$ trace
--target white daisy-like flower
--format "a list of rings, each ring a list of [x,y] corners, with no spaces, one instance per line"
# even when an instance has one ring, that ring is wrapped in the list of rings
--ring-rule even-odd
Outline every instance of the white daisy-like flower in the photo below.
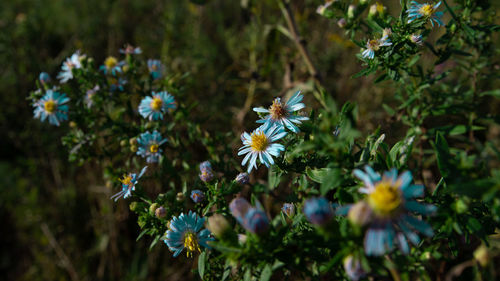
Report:
[[[279,156],[281,152],[285,150],[285,147],[281,144],[273,143],[287,135],[282,126],[271,126],[264,124],[249,134],[245,132],[240,136],[244,146],[239,149],[238,155],[242,155],[246,154],[242,162],[243,167],[248,162],[247,170],[249,174],[253,168],[257,169],[257,157],[261,163],[268,167],[274,164],[273,156],[275,157]]]

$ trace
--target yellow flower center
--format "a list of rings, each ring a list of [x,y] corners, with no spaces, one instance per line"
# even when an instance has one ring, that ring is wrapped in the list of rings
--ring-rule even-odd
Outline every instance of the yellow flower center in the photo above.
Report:
[[[188,257],[192,257],[194,251],[195,252],[201,252],[198,241],[197,240],[196,234],[192,233],[193,232],[189,232],[185,234],[184,239],[184,246],[186,249],[186,256]]]
[[[385,8],[381,3],[377,2],[376,3],[376,9],[379,14],[380,14],[384,13],[385,9]]]
[[[159,111],[161,108],[163,104],[163,100],[159,97],[154,97],[151,103],[151,106],[152,110],[157,111]]]
[[[279,99],[275,99],[269,109],[270,114],[272,119],[277,120],[278,120],[286,116],[288,113],[287,111]]]
[[[390,181],[382,181],[376,185],[374,191],[368,195],[368,203],[373,209],[376,214],[383,215],[389,215],[395,211],[401,204],[402,198],[400,189],[396,186],[392,185]]]
[[[132,177],[130,174],[128,175],[124,175],[122,180],[121,178],[120,181],[123,184],[129,186],[127,185],[131,185]]]
[[[110,69],[114,67],[118,64],[118,60],[114,57],[110,56],[105,60],[104,64],[108,70],[109,69]]]
[[[55,102],[51,99],[44,103],[44,107],[45,111],[49,114],[53,114],[56,110],[57,106]]]
[[[380,47],[379,44],[379,40],[373,39],[368,42],[368,48],[369,48],[375,51],[378,51]]]
[[[149,148],[150,152],[153,153],[157,153],[159,149],[159,145],[157,144],[152,144]]]
[[[424,4],[419,10],[419,11],[422,15],[427,17],[431,16],[434,12],[434,9],[432,5],[430,4]]]
[[[268,139],[266,135],[262,132],[255,132],[251,134],[251,148],[255,151],[265,151],[268,145]]]

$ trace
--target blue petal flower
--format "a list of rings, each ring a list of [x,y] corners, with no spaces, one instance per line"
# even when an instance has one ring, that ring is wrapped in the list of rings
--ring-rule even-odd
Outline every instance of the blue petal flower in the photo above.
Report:
[[[119,198],[124,197],[122,198],[127,198],[131,196],[131,191],[135,190],[135,186],[138,182],[138,181],[144,174],[146,172],[147,166],[145,166],[138,175],[135,173],[129,173],[128,175],[124,175],[123,179],[120,180],[122,184],[122,190],[111,197],[116,202]]]
[[[70,100],[63,92],[62,94],[56,91],[51,90],[47,90],[45,95],[39,100],[33,104],[34,108],[34,117],[40,119],[42,122],[48,119],[49,123],[53,125],[59,126],[61,121],[69,120],[67,115],[69,107],[65,104]]]
[[[164,241],[169,248],[169,250],[173,252],[173,256],[177,257],[185,248],[187,257],[192,257],[194,252],[201,252],[200,245],[206,248],[209,248],[208,242],[215,240],[207,229],[202,229],[205,219],[198,216],[195,212],[189,211],[188,214],[181,213],[178,217],[175,217],[170,221],[169,228],[166,233]]]
[[[137,141],[139,146],[138,148],[137,155],[139,155],[146,159],[147,162],[150,163],[158,162],[162,152],[162,148],[158,148],[167,141],[167,139],[163,139],[160,133],[155,130],[153,133],[147,132],[141,134]]]

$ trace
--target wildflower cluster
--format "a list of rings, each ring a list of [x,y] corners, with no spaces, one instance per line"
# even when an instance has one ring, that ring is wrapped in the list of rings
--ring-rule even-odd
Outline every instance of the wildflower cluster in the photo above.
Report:
[[[66,60],[58,77],[60,84],[55,84],[47,73],[40,74],[37,89],[31,95],[35,118],[57,125],[69,120],[68,133],[63,139],[72,160],[82,162],[95,160],[105,163],[104,179],[119,184],[120,191],[110,197],[116,201],[121,198],[131,201],[130,210],[136,213],[141,231],[138,237],[151,236],[151,248],[162,240],[175,258],[198,258],[198,273],[203,280],[269,280],[273,277],[339,280],[383,279],[410,280],[408,276],[422,276],[422,280],[432,280],[436,273],[435,262],[446,264],[466,242],[470,244],[462,254],[470,260],[475,256],[479,264],[490,264],[483,248],[473,253],[472,246],[489,241],[500,226],[500,203],[495,199],[498,194],[500,157],[492,139],[488,144],[482,140],[498,133],[498,121],[488,102],[497,102],[498,94],[479,67],[494,67],[482,54],[493,48],[487,37],[500,28],[473,24],[455,14],[456,10],[482,13],[482,9],[457,4],[454,10],[443,1],[447,15],[440,2],[425,3],[401,1],[402,5],[395,7],[400,16],[394,18],[381,3],[342,1],[326,1],[317,10],[318,14],[335,21],[362,50],[351,58],[365,67],[355,78],[379,72],[376,83],[388,80],[387,91],[391,93],[391,103],[381,105],[388,115],[376,120],[381,127],[362,133],[358,125],[365,121],[359,106],[348,101],[339,109],[333,98],[327,95],[318,77],[314,77],[314,88],[299,82],[286,89],[289,98],[267,100],[267,107],[254,107],[258,117],[256,128],[242,133],[240,146],[234,129],[226,134],[208,132],[189,112],[194,108],[183,99],[182,75],[171,74],[161,60],[141,60],[142,49],[127,45],[119,51],[125,58],[108,57],[97,69],[90,57],[77,52]],[[470,86],[455,86],[455,80],[471,75],[466,66],[452,75],[454,69],[440,70],[430,65],[446,63],[457,54],[461,44],[482,61],[478,62],[460,52],[460,65],[470,65],[474,80]],[[424,55],[432,55],[434,64],[423,62]],[[245,114],[256,101],[252,93]],[[280,1],[280,7],[286,14],[288,2]],[[437,29],[446,35],[435,41]],[[484,32],[473,39],[468,32]],[[136,171],[117,179],[126,170]]]

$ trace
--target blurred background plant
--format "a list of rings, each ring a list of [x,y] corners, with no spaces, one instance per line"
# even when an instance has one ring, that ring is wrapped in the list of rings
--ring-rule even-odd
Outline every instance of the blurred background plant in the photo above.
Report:
[[[354,268],[357,261],[367,268],[359,243],[361,235],[342,218],[335,218],[337,233],[315,232],[301,214],[302,201],[308,197],[322,195],[334,202],[353,203],[358,199],[351,171],[368,163],[379,171],[395,168],[412,170],[415,181],[426,185],[429,201],[442,208],[431,222],[437,235],[409,255],[369,260],[375,278],[410,280],[476,279],[495,280],[499,249],[497,229],[500,219],[499,124],[498,109],[499,86],[498,35],[498,4],[494,1],[442,1],[444,27],[434,28],[424,22],[405,25],[409,1],[243,1],[151,1],[127,0],[105,1],[50,1],[18,0],[0,4],[0,86],[1,100],[0,125],[2,129],[0,169],[3,181],[0,200],[0,215],[3,224],[0,274],[8,280],[183,280],[204,278],[208,280],[264,278],[344,279],[343,262]],[[158,243],[168,225],[158,222],[192,209],[203,215],[213,213],[213,205],[229,219],[228,201],[240,188],[232,181],[241,170],[236,152],[241,145],[239,135],[256,127],[253,106],[270,105],[274,97],[290,96],[297,90],[303,91],[311,121],[302,126],[303,135],[285,137],[286,153],[268,173],[265,167],[251,173],[251,184],[240,191],[253,205],[260,200],[272,222],[266,242],[249,232],[243,250],[227,250],[236,243],[233,234],[222,234],[228,245],[216,247],[219,252],[203,252],[198,259],[174,258],[164,243]],[[63,60],[79,49],[90,58],[85,67],[93,67],[77,79],[105,84],[109,82],[92,76],[108,56],[122,58],[118,50],[128,43],[142,48],[139,59],[126,62],[136,72],[112,102],[126,102],[126,93],[146,96],[154,88],[168,90],[177,100],[178,110],[164,116],[166,122],[146,123],[131,105],[123,111],[98,99],[95,106],[109,110],[90,113],[83,107],[58,128],[33,118],[33,110],[26,98],[33,91],[40,72],[47,71],[54,82]],[[109,200],[121,188],[118,179],[123,173],[139,172],[144,161],[135,154],[136,136],[159,128],[170,143],[163,148],[166,159],[148,173],[136,196],[143,201]],[[370,40],[384,37],[384,28],[392,28],[391,44],[376,51],[374,61],[362,57],[360,49]],[[144,75],[148,58],[159,59],[164,66],[162,80],[154,82]],[[199,162],[210,159],[216,181],[199,179]],[[95,84],[69,84],[73,101]],[[188,198],[196,188],[206,191],[206,202],[200,206]],[[282,202],[296,202],[298,216],[280,214]],[[91,123],[99,116],[110,116],[112,125]],[[332,249],[332,253],[316,250],[307,241]],[[231,221],[240,232],[253,230],[246,224],[241,228]],[[290,259],[290,248],[302,258]],[[270,252],[272,245],[289,245]],[[285,232],[288,224],[297,230]],[[322,239],[331,235],[342,240]]]

